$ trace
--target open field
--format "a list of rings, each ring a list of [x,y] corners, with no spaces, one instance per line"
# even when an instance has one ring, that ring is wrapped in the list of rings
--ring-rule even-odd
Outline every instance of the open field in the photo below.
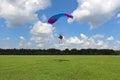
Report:
[[[55,55],[47,56],[49,55],[44,56],[44,55],[42,56],[0,56],[0,80],[120,80],[120,56],[83,56],[65,55],[61,56],[60,54],[59,56]]]

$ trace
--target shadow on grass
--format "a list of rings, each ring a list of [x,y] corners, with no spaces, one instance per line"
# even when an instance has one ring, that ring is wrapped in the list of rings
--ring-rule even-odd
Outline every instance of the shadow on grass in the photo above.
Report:
[[[71,60],[63,59],[54,59],[54,61],[59,62],[67,62]]]

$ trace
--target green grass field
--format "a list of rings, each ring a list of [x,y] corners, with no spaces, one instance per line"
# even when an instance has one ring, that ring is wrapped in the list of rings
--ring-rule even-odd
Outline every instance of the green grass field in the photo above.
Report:
[[[48,56],[0,56],[0,80],[120,80],[120,56],[75,56],[71,55],[67,56],[66,55],[60,56],[50,56],[46,55]]]

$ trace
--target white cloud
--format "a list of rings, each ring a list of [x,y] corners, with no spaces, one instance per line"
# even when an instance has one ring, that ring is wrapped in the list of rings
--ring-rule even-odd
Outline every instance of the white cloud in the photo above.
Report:
[[[42,17],[41,17],[43,22],[47,20],[47,16],[46,18],[45,14],[43,14]]]
[[[89,41],[92,42],[92,39],[89,39],[85,34],[80,34],[80,38],[78,38],[76,35],[75,37],[70,37],[70,38],[66,39],[66,42],[64,43],[65,48],[70,48],[71,49],[71,48],[77,48],[77,49],[81,49],[81,48],[88,48],[90,44]],[[94,41],[93,41],[94,44]],[[80,39],[81,38],[81,39]]]
[[[27,42],[26,46],[28,47],[32,45],[32,43],[31,42]]]
[[[81,42],[79,38],[77,37],[72,37],[66,40],[67,45],[68,44],[80,44]]]
[[[54,39],[53,33],[54,29],[54,28],[51,24],[43,23],[39,21],[38,22],[37,21],[33,27],[30,32],[32,35],[32,36],[31,40],[36,42],[37,43],[37,47],[42,48],[48,48],[50,45],[52,48],[54,42],[53,38]],[[51,45],[51,44],[52,44],[52,45]]]
[[[80,35],[82,39],[87,40],[89,38],[84,34],[80,34]]]
[[[20,40],[24,41],[26,39],[22,36],[20,36]]]
[[[116,41],[116,43],[120,45],[120,41],[118,41],[120,40]]]
[[[39,21],[37,22],[36,22],[31,31],[31,33],[37,36],[45,34],[43,35],[46,35],[51,34],[54,29],[51,24],[43,23]]]
[[[118,15],[117,13],[117,18],[120,18],[120,12]]]
[[[117,16],[117,18],[120,18],[120,13],[118,13]],[[120,24],[120,20],[118,20],[117,23]]]
[[[97,34],[90,37],[88,37],[88,36],[84,34],[80,34],[80,37],[74,36],[76,37],[71,37],[67,39],[65,39],[64,46],[64,48],[69,48],[70,49],[75,48],[79,49],[88,48],[103,49],[115,49],[113,47],[114,43],[109,43],[111,42],[105,41],[107,40],[103,38],[106,36],[99,34],[100,35]],[[110,39],[108,40],[114,40],[114,38],[113,37],[109,37]]]
[[[90,26],[91,29],[96,27],[97,26],[98,26],[103,23],[110,19],[114,14],[115,10],[118,10],[116,9],[120,8],[120,0],[115,0],[117,1],[111,0],[77,0],[78,4],[78,7],[74,10],[72,14],[74,17],[74,19],[81,23],[84,22],[88,22]]]
[[[100,46],[104,45],[104,42],[102,40],[98,40],[97,45]]]
[[[44,44],[40,43],[36,46],[39,48],[44,48],[46,46]]]
[[[120,47],[119,48],[120,42],[119,40],[115,40],[113,36],[107,37],[103,36],[105,35],[97,34],[93,35],[90,37],[89,37],[86,35],[82,33],[81,33],[79,37],[77,36],[72,36],[68,38],[64,38],[62,42],[64,43],[60,44],[59,44],[58,40],[59,42],[58,38],[55,38],[55,36],[53,32],[54,32],[54,28],[51,24],[43,23],[39,21],[38,22],[37,21],[33,27],[30,32],[32,36],[31,39],[31,41],[27,41],[23,36],[20,36],[19,47],[20,48],[39,48],[44,49],[53,48],[60,49],[62,50],[67,48],[72,49],[74,48],[79,49],[85,49],[89,48],[96,49],[113,49],[117,50],[116,49],[118,50]],[[111,40],[115,42],[116,43],[112,43],[110,42]],[[45,30],[48,29],[48,31]]]
[[[114,46],[113,44],[112,49],[116,50],[120,50],[120,40],[116,40]]]
[[[22,36],[19,37],[20,40],[18,44],[18,48],[20,48],[24,47],[25,38]]]
[[[35,48],[32,42],[32,40],[31,42],[28,38],[27,40],[24,36],[19,36],[19,40],[18,45],[16,48],[20,48],[31,49]]]
[[[97,34],[91,37],[95,38],[104,38],[104,35],[99,34]]]
[[[35,22],[37,19],[37,15],[35,13],[37,10],[41,10],[46,8],[47,7],[51,5],[50,0],[0,0],[1,5],[0,6],[0,17],[6,19],[7,26],[12,27],[20,26],[24,26],[25,24],[30,22],[31,23]]]
[[[6,37],[5,40],[7,40],[7,41],[11,39],[10,37]]]
[[[109,41],[111,41],[115,39],[113,38],[115,37],[111,36],[106,39]]]

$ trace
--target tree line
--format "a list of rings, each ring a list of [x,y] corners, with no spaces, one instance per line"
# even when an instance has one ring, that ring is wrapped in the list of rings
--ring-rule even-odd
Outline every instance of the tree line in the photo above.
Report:
[[[111,49],[79,49],[81,50],[75,49],[70,49],[72,50],[68,49],[62,50],[52,48],[50,49],[0,49],[0,55],[119,55],[120,53],[120,51],[116,51]]]

